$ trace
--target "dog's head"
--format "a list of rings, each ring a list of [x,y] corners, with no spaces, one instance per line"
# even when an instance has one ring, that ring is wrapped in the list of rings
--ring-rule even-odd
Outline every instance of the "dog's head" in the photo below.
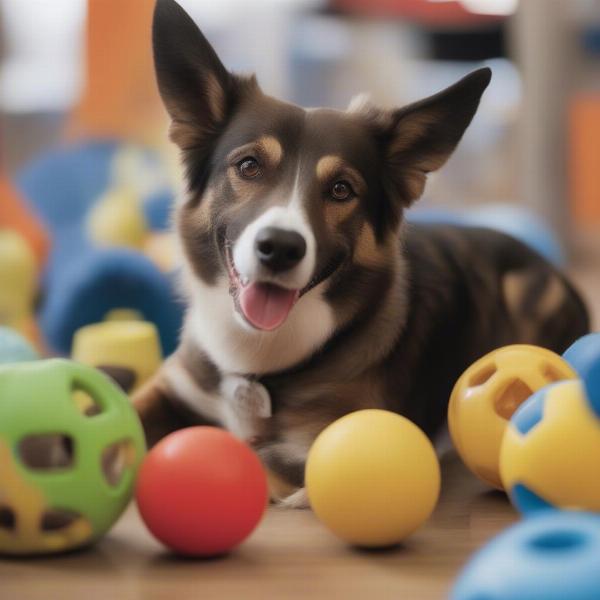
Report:
[[[233,302],[224,297],[242,327],[265,331],[278,329],[304,297],[323,292],[350,269],[378,272],[389,268],[398,253],[398,234],[404,209],[422,194],[427,174],[443,165],[457,144],[476,111],[481,95],[491,79],[489,69],[480,69],[435,96],[397,110],[382,110],[368,104],[352,106],[345,112],[326,109],[304,109],[263,95],[254,77],[240,77],[227,71],[197,26],[174,0],[157,0],[153,31],[154,53],[160,92],[171,118],[171,139],[180,147],[187,174],[188,193],[178,210],[178,223],[187,260],[196,279],[206,286],[215,286],[226,278]]]

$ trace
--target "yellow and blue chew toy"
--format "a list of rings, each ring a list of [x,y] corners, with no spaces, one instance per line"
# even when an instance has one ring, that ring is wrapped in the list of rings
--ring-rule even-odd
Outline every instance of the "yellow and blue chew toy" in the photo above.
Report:
[[[578,371],[581,380],[557,383],[540,390],[525,402],[513,417],[503,440],[500,458],[501,476],[512,501],[521,512],[527,513],[546,508],[560,508],[600,512],[600,334],[591,334],[577,341],[564,355]]]
[[[577,372],[581,379],[555,383],[537,391],[518,408],[506,429],[501,448],[500,469],[503,481],[512,501],[527,519],[499,535],[471,559],[458,580],[451,595],[451,600],[499,599],[514,600],[596,600],[600,593],[600,481],[599,473],[600,454],[600,333],[588,335],[575,342],[562,356]]]

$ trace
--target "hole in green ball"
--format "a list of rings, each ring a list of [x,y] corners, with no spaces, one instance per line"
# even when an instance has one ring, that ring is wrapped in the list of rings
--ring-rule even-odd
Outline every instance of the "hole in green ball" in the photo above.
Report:
[[[72,399],[78,411],[83,415],[87,417],[92,417],[102,413],[102,408],[100,405],[89,391],[78,386],[77,383],[74,382],[71,393]]]
[[[70,436],[63,434],[37,434],[28,436],[22,439],[18,446],[18,453],[23,464],[27,467],[34,470],[46,470],[63,469],[72,467],[74,463],[74,444],[73,440]]]
[[[111,486],[116,487],[121,481],[125,473],[135,462],[135,447],[131,440],[121,440],[110,445],[105,448],[102,454],[102,471],[107,483]]]
[[[53,531],[58,531],[67,528],[78,519],[82,516],[81,515],[71,510],[57,509],[51,509],[44,512],[41,518],[40,528],[44,531],[48,532]]]

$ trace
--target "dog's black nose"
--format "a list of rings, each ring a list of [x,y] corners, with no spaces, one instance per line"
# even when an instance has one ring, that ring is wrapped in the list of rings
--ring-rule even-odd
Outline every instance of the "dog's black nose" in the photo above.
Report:
[[[255,241],[255,254],[263,265],[273,271],[277,272],[290,269],[298,264],[306,254],[306,243],[304,238],[298,232],[272,227],[267,227],[260,230],[257,235]]]

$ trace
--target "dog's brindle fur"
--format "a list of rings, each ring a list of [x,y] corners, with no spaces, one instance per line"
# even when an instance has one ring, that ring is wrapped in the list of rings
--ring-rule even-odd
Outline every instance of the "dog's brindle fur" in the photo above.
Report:
[[[443,427],[452,385],[469,364],[494,348],[511,343],[534,343],[560,352],[589,329],[585,306],[564,276],[528,247],[503,234],[484,229],[441,225],[419,226],[404,223],[403,210],[421,195],[427,173],[439,168],[452,152],[471,120],[491,76],[488,69],[479,70],[437,95],[399,110],[382,110],[365,103],[343,112],[321,109],[308,111],[263,95],[254,78],[241,78],[227,72],[195,24],[173,0],[158,0],[154,22],[154,49],[159,88],[172,119],[171,138],[181,147],[189,191],[176,208],[176,223],[184,254],[183,285],[189,306],[180,347],[151,382],[134,398],[150,443],[183,426],[202,422],[229,427],[252,443],[274,476],[275,495],[284,496],[303,485],[305,455],[313,439],[329,422],[351,411],[375,406],[405,414],[432,437]],[[300,203],[317,241],[314,277],[285,323],[274,332],[253,331],[232,318],[234,304],[228,293],[227,253],[246,226],[272,206],[289,204],[291,196]],[[261,176],[251,182],[240,177],[234,165],[247,154],[260,160]],[[357,194],[343,203],[332,200],[327,191],[339,178],[349,181]],[[271,411],[263,405],[270,395]]]

